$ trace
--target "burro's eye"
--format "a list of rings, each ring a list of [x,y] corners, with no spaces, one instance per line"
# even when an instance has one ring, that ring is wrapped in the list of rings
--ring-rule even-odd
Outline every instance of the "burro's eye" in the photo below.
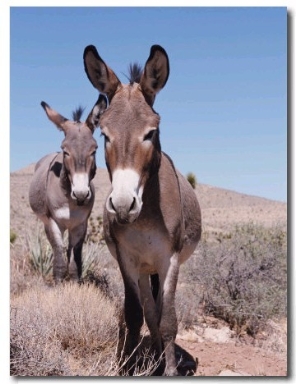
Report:
[[[151,141],[153,138],[156,132],[156,129],[152,129],[154,130],[150,130],[147,134],[144,135],[143,141]]]

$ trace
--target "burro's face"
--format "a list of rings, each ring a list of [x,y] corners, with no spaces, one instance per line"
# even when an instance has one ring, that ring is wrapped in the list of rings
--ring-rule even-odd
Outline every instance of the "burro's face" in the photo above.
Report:
[[[159,124],[159,117],[145,101],[138,84],[123,86],[113,99],[109,107],[100,118],[100,126],[105,142],[105,157],[112,184],[112,191],[106,202],[106,208],[119,224],[128,224],[134,222],[138,217],[142,209],[143,201],[143,193],[146,182],[158,171],[160,161]]]
[[[90,183],[96,172],[96,162],[95,158],[97,146],[96,140],[93,137],[91,130],[83,123],[69,122],[68,129],[66,129],[66,136],[62,143],[61,147],[63,152],[63,161],[65,170],[70,182],[71,190],[71,198],[76,201],[78,205],[87,204],[92,197],[92,193]]]
[[[105,139],[105,157],[112,184],[112,191],[106,202],[106,208],[119,224],[129,224],[134,222],[140,215],[143,203],[143,193],[147,182],[158,170],[160,162],[159,123],[159,117],[152,108],[156,95],[166,84],[169,74],[169,62],[167,54],[163,48],[157,45],[153,45],[143,70],[137,69],[131,72],[130,84],[124,85],[107,65],[99,55],[95,47],[91,45],[86,47],[84,51],[84,64],[86,73],[93,86],[102,93],[106,94],[109,104],[108,109],[100,116],[100,127]]]
[[[50,121],[55,124],[58,129],[64,132],[65,137],[61,144],[61,148],[63,152],[63,159],[64,171],[70,182],[70,197],[80,205],[84,205],[88,204],[92,196],[92,192],[90,182],[94,178],[96,171],[96,163],[95,158],[97,147],[97,143],[93,136],[94,131],[99,125],[99,118],[107,106],[107,99],[101,94],[87,118],[85,122],[80,122],[78,115],[75,122],[66,118],[51,108],[44,100],[41,104],[45,111]],[[83,111],[80,108],[80,115]]]

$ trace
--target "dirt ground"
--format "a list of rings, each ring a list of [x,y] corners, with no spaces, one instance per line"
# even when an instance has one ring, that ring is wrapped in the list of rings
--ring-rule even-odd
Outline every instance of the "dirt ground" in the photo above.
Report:
[[[204,334],[202,329],[202,336],[198,336],[200,332],[190,332],[182,333],[177,336],[177,344],[192,356],[192,358],[198,363],[195,376],[287,376],[287,363],[286,352],[274,352],[266,346],[258,347],[253,339],[247,337],[238,339],[230,329],[226,325],[222,325],[221,328],[206,328]],[[264,337],[264,342],[268,343],[268,338]],[[286,330],[280,329],[286,335]]]
[[[266,352],[252,346],[242,345],[237,345],[229,343],[215,343],[211,342],[197,343],[184,341],[180,343],[182,347],[186,349],[193,357],[198,359],[198,366],[195,376],[287,376],[286,360],[272,353]]]

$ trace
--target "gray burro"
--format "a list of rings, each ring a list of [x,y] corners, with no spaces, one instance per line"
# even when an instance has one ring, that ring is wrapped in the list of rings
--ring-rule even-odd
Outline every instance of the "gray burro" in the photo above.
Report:
[[[94,46],[87,46],[84,51],[84,64],[86,73],[93,86],[102,93],[106,94],[108,103],[107,109],[100,115],[99,124],[105,139],[105,158],[111,182],[111,190],[107,198],[104,210],[104,234],[109,250],[118,263],[123,278],[125,293],[124,327],[120,326],[118,353],[120,364],[128,374],[132,374],[138,358],[137,348],[140,338],[140,332],[144,316],[150,332],[157,360],[164,355],[163,371],[164,375],[171,376],[180,375],[180,370],[175,354],[175,340],[178,328],[175,307],[175,293],[180,265],[190,257],[199,242],[201,234],[201,217],[199,204],[193,189],[188,182],[176,169],[170,157],[160,150],[159,128],[160,116],[152,109],[156,95],[166,84],[169,74],[169,59],[164,49],[158,45],[152,45],[149,56],[143,69],[135,64],[130,67],[129,84],[122,84],[116,75],[101,58]]]
[[[98,117],[105,98],[102,94],[84,123],[79,121],[82,110],[78,110],[73,114],[76,121],[69,120],[62,116],[43,102],[41,104],[49,118],[65,136],[61,144],[62,152],[49,154],[45,156],[37,162],[29,191],[30,206],[37,216],[43,222],[46,234],[53,250],[53,276],[56,283],[65,279],[80,280],[82,271],[82,248],[87,229],[87,222],[94,204],[95,193],[92,181],[96,171],[95,155],[97,147],[97,143],[93,136],[94,131],[98,124]],[[69,234],[67,254],[67,263],[64,254],[63,234],[67,229]]]

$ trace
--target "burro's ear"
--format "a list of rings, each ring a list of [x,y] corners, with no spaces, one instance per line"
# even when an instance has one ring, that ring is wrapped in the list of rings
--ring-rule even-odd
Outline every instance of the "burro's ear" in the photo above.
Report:
[[[65,125],[64,123],[69,119],[67,119],[51,108],[46,102],[42,101],[41,104],[41,105],[45,111],[50,121],[51,121],[56,125],[58,129],[64,131],[64,127]]]
[[[99,55],[94,45],[90,45],[85,48],[83,56],[84,64],[85,71],[90,81],[95,88],[100,92],[106,94],[109,101],[110,102],[114,95],[118,87],[121,83],[115,74],[105,63]]]
[[[93,132],[99,125],[99,123],[100,115],[106,110],[107,106],[107,99],[104,95],[100,94],[97,101],[94,106],[87,118],[86,123],[91,130]]]
[[[163,88],[166,83],[168,79],[169,73],[169,61],[168,56],[166,52],[161,46],[157,45],[153,45],[150,51],[150,55],[146,63],[140,82],[140,86],[143,93],[148,103],[152,106],[154,102],[156,94]]]

